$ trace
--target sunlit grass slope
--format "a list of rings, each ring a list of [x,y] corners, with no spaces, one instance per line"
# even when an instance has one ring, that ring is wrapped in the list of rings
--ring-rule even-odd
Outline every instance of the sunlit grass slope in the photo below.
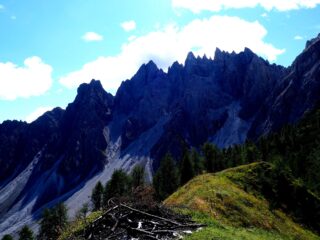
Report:
[[[259,162],[230,169],[214,174],[206,174],[198,176],[193,179],[165,200],[165,204],[172,207],[176,210],[185,213],[190,214],[194,220],[207,224],[207,227],[191,235],[186,237],[186,239],[302,239],[320,239],[317,235],[294,221],[292,216],[295,214],[285,214],[291,211],[284,211],[288,208],[286,200],[282,203],[278,201],[277,196],[278,187],[276,183],[274,185],[272,177],[273,166],[267,163]],[[304,192],[316,202],[320,199],[308,192]],[[299,183],[293,183],[289,185],[299,185]],[[283,197],[280,193],[280,201]]]

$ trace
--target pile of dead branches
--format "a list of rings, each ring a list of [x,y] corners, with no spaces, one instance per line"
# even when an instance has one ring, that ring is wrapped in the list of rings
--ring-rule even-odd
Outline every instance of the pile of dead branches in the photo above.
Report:
[[[190,233],[204,226],[203,225],[192,222],[189,217],[176,214],[169,210],[163,207],[157,207],[157,210],[153,209],[152,213],[137,209],[125,204],[120,203],[111,207],[107,210],[97,219],[85,227],[83,231],[76,236],[74,236],[70,239],[90,239],[94,240],[99,239],[171,239],[179,239],[183,234]]]

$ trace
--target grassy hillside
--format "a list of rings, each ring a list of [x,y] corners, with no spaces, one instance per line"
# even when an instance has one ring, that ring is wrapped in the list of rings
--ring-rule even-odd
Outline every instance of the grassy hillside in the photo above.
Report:
[[[206,174],[198,176],[193,179],[165,200],[165,204],[174,208],[178,211],[192,215],[194,220],[205,223],[209,226],[189,236],[185,239],[320,239],[318,235],[305,227],[302,227],[302,224],[308,225],[309,229],[316,229],[319,225],[319,221],[316,217],[319,212],[320,201],[318,197],[307,191],[300,183],[293,180],[288,176],[279,173],[269,164],[264,162],[260,162],[229,169],[215,174]],[[310,216],[314,221],[310,222]]]

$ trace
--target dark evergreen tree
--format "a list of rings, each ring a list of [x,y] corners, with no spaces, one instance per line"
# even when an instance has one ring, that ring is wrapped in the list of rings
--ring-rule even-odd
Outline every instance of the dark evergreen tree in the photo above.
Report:
[[[58,203],[53,209],[55,221],[55,225],[57,226],[59,232],[62,232],[60,231],[64,230],[68,223],[68,218],[66,205],[63,203]]]
[[[101,209],[102,207],[103,200],[104,188],[101,182],[99,181],[95,186],[92,192],[91,199],[91,200],[93,204],[93,209],[96,211]]]
[[[195,148],[192,148],[191,153],[191,157],[190,155],[191,160],[194,164],[194,169],[195,175],[197,175],[201,174],[204,170],[204,164],[203,160],[200,156],[198,152],[197,152]]]
[[[224,158],[223,158],[224,160],[223,161],[225,162],[225,166],[226,168],[230,168],[234,166],[234,159],[232,147],[230,147],[224,150]]]
[[[134,189],[145,184],[145,172],[144,167],[140,165],[136,165],[133,169],[130,175],[131,177],[132,182],[132,186]]]
[[[175,164],[173,159],[170,154],[168,154],[160,161],[160,166],[153,179],[153,185],[156,193],[156,197],[160,200],[162,200],[169,196],[171,194],[178,188],[179,184],[179,176],[178,169]]]
[[[307,172],[305,173],[306,177],[305,177],[307,185],[313,189],[319,190],[320,188],[320,147],[313,149],[313,150],[307,158],[307,163],[309,167],[307,168]],[[319,146],[320,146],[320,144],[318,145]]]
[[[52,210],[47,208],[46,210],[45,208],[42,214],[42,217],[40,221],[40,226],[39,237],[37,237],[41,240],[50,239],[57,239],[59,235],[56,230],[54,226],[54,219],[53,212]]]
[[[259,161],[262,159],[261,154],[259,150],[256,145],[252,142],[250,141],[246,141],[245,145],[244,143],[245,151],[245,155],[246,153],[245,159],[246,157],[246,162],[250,163],[254,162]]]
[[[27,226],[25,226],[20,230],[19,235],[19,240],[34,240],[33,231]]]
[[[104,204],[105,205],[110,198],[115,197],[121,197],[130,195],[131,191],[131,180],[129,176],[121,169],[119,169],[114,171],[111,177],[110,181],[108,181],[105,187],[105,190],[103,198]]]
[[[261,160],[263,161],[267,161],[269,157],[270,151],[268,141],[266,138],[267,137],[261,137],[258,142],[258,149],[260,150],[261,154]]]
[[[192,159],[188,150],[186,149],[185,148],[182,159],[180,163],[180,184],[183,185],[186,183],[195,176],[194,164],[192,161]]]
[[[207,172],[215,172],[221,170],[222,170],[221,161],[222,161],[220,151],[215,145],[207,142],[203,145],[202,150],[205,160],[205,164]]]
[[[8,234],[7,234],[3,236],[2,240],[14,240],[12,236]]]
[[[76,219],[84,220],[86,218],[89,211],[89,205],[88,203],[84,203],[81,208],[77,211],[76,215]]]
[[[247,154],[247,150],[245,144],[238,146],[239,147],[239,151],[240,155],[239,162],[238,161],[237,165],[241,165],[246,164],[248,163]]]
[[[54,207],[50,209],[45,209],[43,212],[42,217],[40,223],[39,239],[42,240],[48,240],[46,239],[54,240],[58,239],[58,238],[63,231],[66,227],[68,222],[67,221],[68,217],[67,214],[67,210],[66,206],[62,203],[59,203]]]

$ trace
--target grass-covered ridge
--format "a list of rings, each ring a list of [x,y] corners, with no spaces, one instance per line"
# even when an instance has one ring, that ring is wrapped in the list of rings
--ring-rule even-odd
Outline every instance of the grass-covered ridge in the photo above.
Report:
[[[300,183],[293,181],[290,177],[280,173],[270,164],[264,162],[260,162],[229,169],[215,174],[206,174],[198,176],[193,179],[165,200],[165,204],[174,207],[178,206],[178,210],[192,215],[194,219],[208,224],[208,227],[188,237],[187,239],[209,239],[207,237],[221,239],[320,239],[319,236],[297,223],[297,221],[303,221],[306,209],[299,204],[310,204],[307,207],[312,209],[315,217],[317,213],[320,201],[318,197],[307,191]],[[311,227],[319,226],[316,219],[311,225]],[[294,207],[300,208],[296,212],[292,211]],[[286,192],[279,192],[287,188]],[[291,207],[290,202],[294,202]],[[303,210],[303,214],[298,212]],[[301,198],[297,195],[302,194]]]

